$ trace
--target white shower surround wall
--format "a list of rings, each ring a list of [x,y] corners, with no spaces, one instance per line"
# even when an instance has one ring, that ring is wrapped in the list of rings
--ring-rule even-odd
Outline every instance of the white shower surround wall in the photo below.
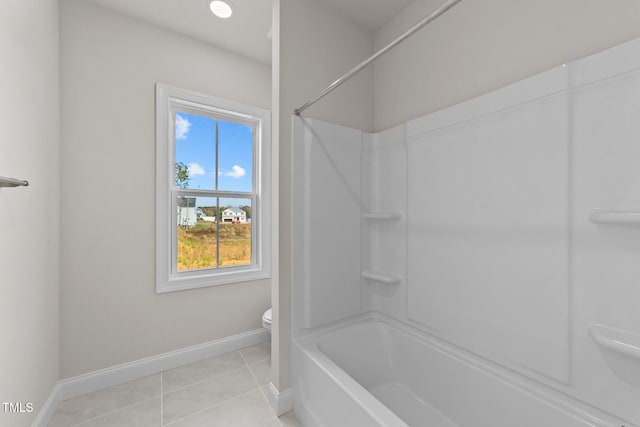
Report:
[[[640,42],[635,40],[383,132],[371,134],[310,119],[294,119],[294,229],[293,314],[294,406],[307,426],[455,426],[464,427],[551,426],[640,426],[640,285],[640,228],[633,220],[640,210]],[[596,220],[602,211],[615,213],[605,222]],[[431,424],[418,422],[435,416]]]

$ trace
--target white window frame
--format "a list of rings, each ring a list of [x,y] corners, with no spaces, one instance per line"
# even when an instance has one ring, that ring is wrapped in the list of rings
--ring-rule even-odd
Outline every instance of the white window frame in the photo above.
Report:
[[[271,114],[268,110],[198,93],[157,82],[156,87],[156,292],[161,293],[270,278],[271,273],[271,170]],[[233,117],[234,119],[253,123],[255,131],[253,154],[253,198],[243,193],[216,191],[220,196],[212,196],[211,191],[191,189],[177,189],[175,183],[175,124],[174,113],[176,109],[181,107],[192,111],[197,110],[196,114]],[[177,209],[176,192],[186,196],[213,197],[232,197],[251,198],[252,258],[251,264],[239,266],[231,266],[178,272],[176,268],[176,241],[177,217],[175,213]]]

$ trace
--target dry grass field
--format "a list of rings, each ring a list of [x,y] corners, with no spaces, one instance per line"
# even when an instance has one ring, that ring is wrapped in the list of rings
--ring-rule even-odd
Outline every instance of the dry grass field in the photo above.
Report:
[[[178,271],[184,271],[207,268],[213,268],[217,267],[216,252],[216,223],[199,220],[194,228],[184,228],[178,227],[178,236],[177,263]],[[220,223],[220,251],[220,267],[226,266],[247,264],[251,263],[251,224],[224,224]]]

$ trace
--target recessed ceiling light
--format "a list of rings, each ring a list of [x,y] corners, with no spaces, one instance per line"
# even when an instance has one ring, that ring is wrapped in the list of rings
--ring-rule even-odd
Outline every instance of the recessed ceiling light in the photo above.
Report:
[[[221,18],[225,19],[230,17],[233,13],[233,8],[232,3],[228,0],[206,0],[212,13]]]

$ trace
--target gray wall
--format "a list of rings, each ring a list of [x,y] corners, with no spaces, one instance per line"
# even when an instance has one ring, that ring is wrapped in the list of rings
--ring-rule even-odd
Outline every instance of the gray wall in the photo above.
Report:
[[[61,338],[62,378],[68,377],[259,328],[263,312],[270,305],[270,280],[247,282],[157,295],[155,291],[155,116],[155,82],[161,82],[268,109],[271,98],[270,70],[267,66],[246,58],[112,12],[84,1],[64,0],[61,7],[62,139]]]
[[[0,55],[3,64],[0,69],[0,121],[3,131],[0,140],[0,175],[30,180],[29,188],[0,188],[0,324],[2,328],[2,341],[0,345],[0,402],[33,402],[34,412],[24,414],[7,414],[0,408],[0,426],[22,427],[30,425],[58,380],[59,370],[59,208],[59,71],[58,48],[58,2],[54,0],[10,0],[3,2],[0,17]]]
[[[620,0],[613,2],[594,0],[566,0],[516,1],[494,0],[474,1],[464,0],[436,21],[419,32],[378,61],[375,66],[375,130],[381,130],[457,103],[573,60],[640,36],[640,3],[634,0]],[[417,0],[376,33],[375,44],[377,49],[381,48],[443,2],[440,0]]]
[[[275,384],[281,391],[289,387],[290,306],[291,302],[291,133],[293,110],[318,93],[337,78],[373,52],[373,41],[370,33],[359,28],[317,1],[309,0],[275,0],[276,21],[280,21],[274,28],[274,140],[279,142],[279,209],[280,213],[279,248],[279,280],[274,281],[273,297],[274,309],[274,325],[272,359]],[[371,129],[373,125],[373,79],[372,70],[367,70],[316,105],[306,111],[304,115],[362,129]]]

